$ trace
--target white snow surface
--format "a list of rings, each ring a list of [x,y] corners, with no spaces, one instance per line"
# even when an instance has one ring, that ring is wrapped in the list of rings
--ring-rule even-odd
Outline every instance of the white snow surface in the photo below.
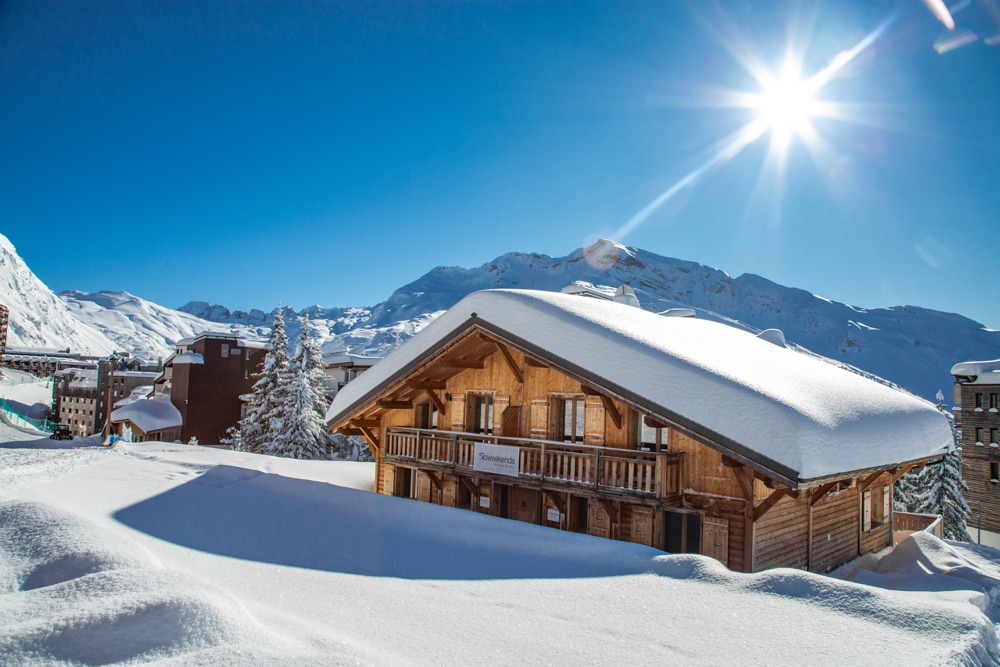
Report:
[[[800,481],[942,454],[953,438],[946,418],[927,401],[877,383],[804,354],[777,346],[739,329],[702,319],[668,318],[617,303],[565,294],[525,290],[484,290],[468,296],[385,359],[338,392],[326,416],[331,425],[344,418],[350,408],[476,313],[478,320],[502,329],[634,394],[735,441],[797,472]]]
[[[782,568],[750,576],[733,573],[705,556],[663,554],[657,550],[371,493],[373,464],[287,460],[201,447],[152,443],[95,447],[92,440],[63,443],[34,439],[0,426],[0,508],[0,663],[15,665],[89,664],[250,665],[412,665],[469,664],[571,665],[608,663],[722,665],[869,664],[875,655],[883,665],[986,665],[1000,659],[993,622],[1000,579],[1000,552],[921,537],[851,576],[876,580],[882,588]]]
[[[178,426],[184,423],[181,414],[167,396],[158,398],[136,400],[111,412],[111,418],[113,422],[130,421],[140,428],[146,434]]]

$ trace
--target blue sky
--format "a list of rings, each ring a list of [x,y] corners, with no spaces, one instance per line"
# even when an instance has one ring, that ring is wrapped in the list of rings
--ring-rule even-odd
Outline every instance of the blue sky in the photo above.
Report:
[[[436,265],[476,266],[514,249],[562,256],[602,235],[657,253],[704,263],[736,275],[749,272],[859,306],[917,305],[964,314],[999,329],[1000,132],[1000,3],[996,0],[954,3],[950,32],[923,2],[531,2],[59,2],[11,0],[0,3],[0,229],[51,289],[124,290],[171,307],[198,299],[233,307],[372,305]],[[724,152],[726,138],[740,137],[761,113],[733,102],[763,87],[753,72],[779,71],[791,52],[806,79],[858,44],[867,44],[815,93],[824,110],[780,149],[773,128]],[[637,214],[679,183],[687,184],[635,224]]]

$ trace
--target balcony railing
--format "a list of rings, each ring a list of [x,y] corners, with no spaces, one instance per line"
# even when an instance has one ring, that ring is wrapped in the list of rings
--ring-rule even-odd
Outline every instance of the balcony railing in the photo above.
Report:
[[[401,427],[388,427],[386,431],[385,457],[392,462],[414,462],[474,473],[475,444],[504,445],[518,448],[517,478],[542,483],[581,487],[601,492],[622,493],[659,498],[679,496],[681,488],[681,453],[654,453],[553,441]]]

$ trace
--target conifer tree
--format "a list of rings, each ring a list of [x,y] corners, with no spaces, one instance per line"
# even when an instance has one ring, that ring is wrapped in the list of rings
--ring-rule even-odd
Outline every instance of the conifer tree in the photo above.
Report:
[[[238,439],[244,451],[262,452],[265,445],[280,429],[280,424],[276,424],[275,420],[280,420],[283,415],[277,402],[277,390],[289,373],[288,341],[283,318],[280,309],[275,311],[274,321],[263,364],[259,373],[255,374],[256,381],[244,417],[240,420]],[[234,435],[231,440],[236,441],[238,436]]]
[[[942,517],[944,538],[952,540],[972,542],[967,530],[967,522],[971,512],[963,493],[969,489],[962,475],[961,449],[958,445],[952,414],[944,407],[943,394],[939,391],[937,396],[938,400],[937,408],[948,417],[951,426],[953,438],[941,463],[926,466],[920,475],[920,491],[918,512],[938,514]]]
[[[272,455],[302,459],[330,459],[328,447],[329,435],[325,429],[325,416],[327,405],[324,383],[323,361],[318,338],[311,333],[311,326],[307,315],[303,319],[297,354],[288,373],[279,379],[279,384],[273,395],[276,409],[272,414],[271,425],[280,427],[275,429],[263,451]]]

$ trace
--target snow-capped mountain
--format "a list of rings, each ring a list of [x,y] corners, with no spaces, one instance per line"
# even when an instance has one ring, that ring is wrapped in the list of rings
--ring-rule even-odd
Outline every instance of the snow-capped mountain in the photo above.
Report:
[[[128,351],[131,355],[152,361],[166,357],[174,350],[176,342],[181,338],[194,336],[205,331],[218,331],[229,332],[248,337],[267,336],[270,329],[235,323],[217,323],[183,312],[164,307],[128,293],[104,291],[93,293],[70,290],[62,292],[58,296],[77,320],[103,332],[116,350]]]
[[[735,278],[717,269],[602,240],[589,247],[558,258],[539,254],[509,253],[477,268],[439,267],[392,293],[385,301],[373,307],[311,307],[298,312],[288,307],[282,308],[292,342],[298,337],[301,314],[309,316],[327,351],[346,348],[357,354],[386,354],[472,291],[490,288],[526,288],[556,291],[575,282],[588,283],[607,293],[624,284],[633,286],[644,309],[659,311],[681,306],[695,308],[697,315],[754,331],[777,327],[790,343],[890,380],[928,399],[940,389],[950,396],[950,367],[958,361],[1000,358],[1000,334],[962,316],[911,306],[865,309],[833,301],[747,273]],[[268,336],[274,313],[255,309],[245,313],[195,300],[174,311],[124,292],[65,292],[58,298],[33,275],[6,238],[0,235],[0,301],[11,309],[9,345],[65,347],[102,355],[116,348],[150,360],[168,355],[178,339],[210,330],[232,332],[244,336]]]
[[[755,331],[771,328],[781,329],[790,343],[881,376],[929,399],[942,388],[947,396],[952,380],[949,371],[953,364],[962,360],[1000,358],[1000,334],[962,316],[911,306],[865,309],[826,299],[801,289],[785,287],[757,275],[745,274],[735,278],[717,269],[602,240],[558,259],[539,254],[509,253],[477,268],[439,267],[394,292],[389,298],[371,309],[310,309],[310,316],[330,333],[325,348],[345,347],[356,353],[384,354],[472,291],[490,288],[527,288],[556,291],[578,280],[610,289],[626,283],[634,288],[644,309],[659,311],[682,306],[694,308],[698,315]],[[225,309],[198,304],[198,313],[217,322],[240,322],[247,314],[224,315]],[[190,312],[192,304],[181,308]]]
[[[114,350],[114,344],[99,329],[77,320],[62,301],[30,270],[8,239],[0,233],[0,302],[9,309],[8,346],[38,347],[58,349],[69,348],[75,352],[98,355],[107,354]]]

